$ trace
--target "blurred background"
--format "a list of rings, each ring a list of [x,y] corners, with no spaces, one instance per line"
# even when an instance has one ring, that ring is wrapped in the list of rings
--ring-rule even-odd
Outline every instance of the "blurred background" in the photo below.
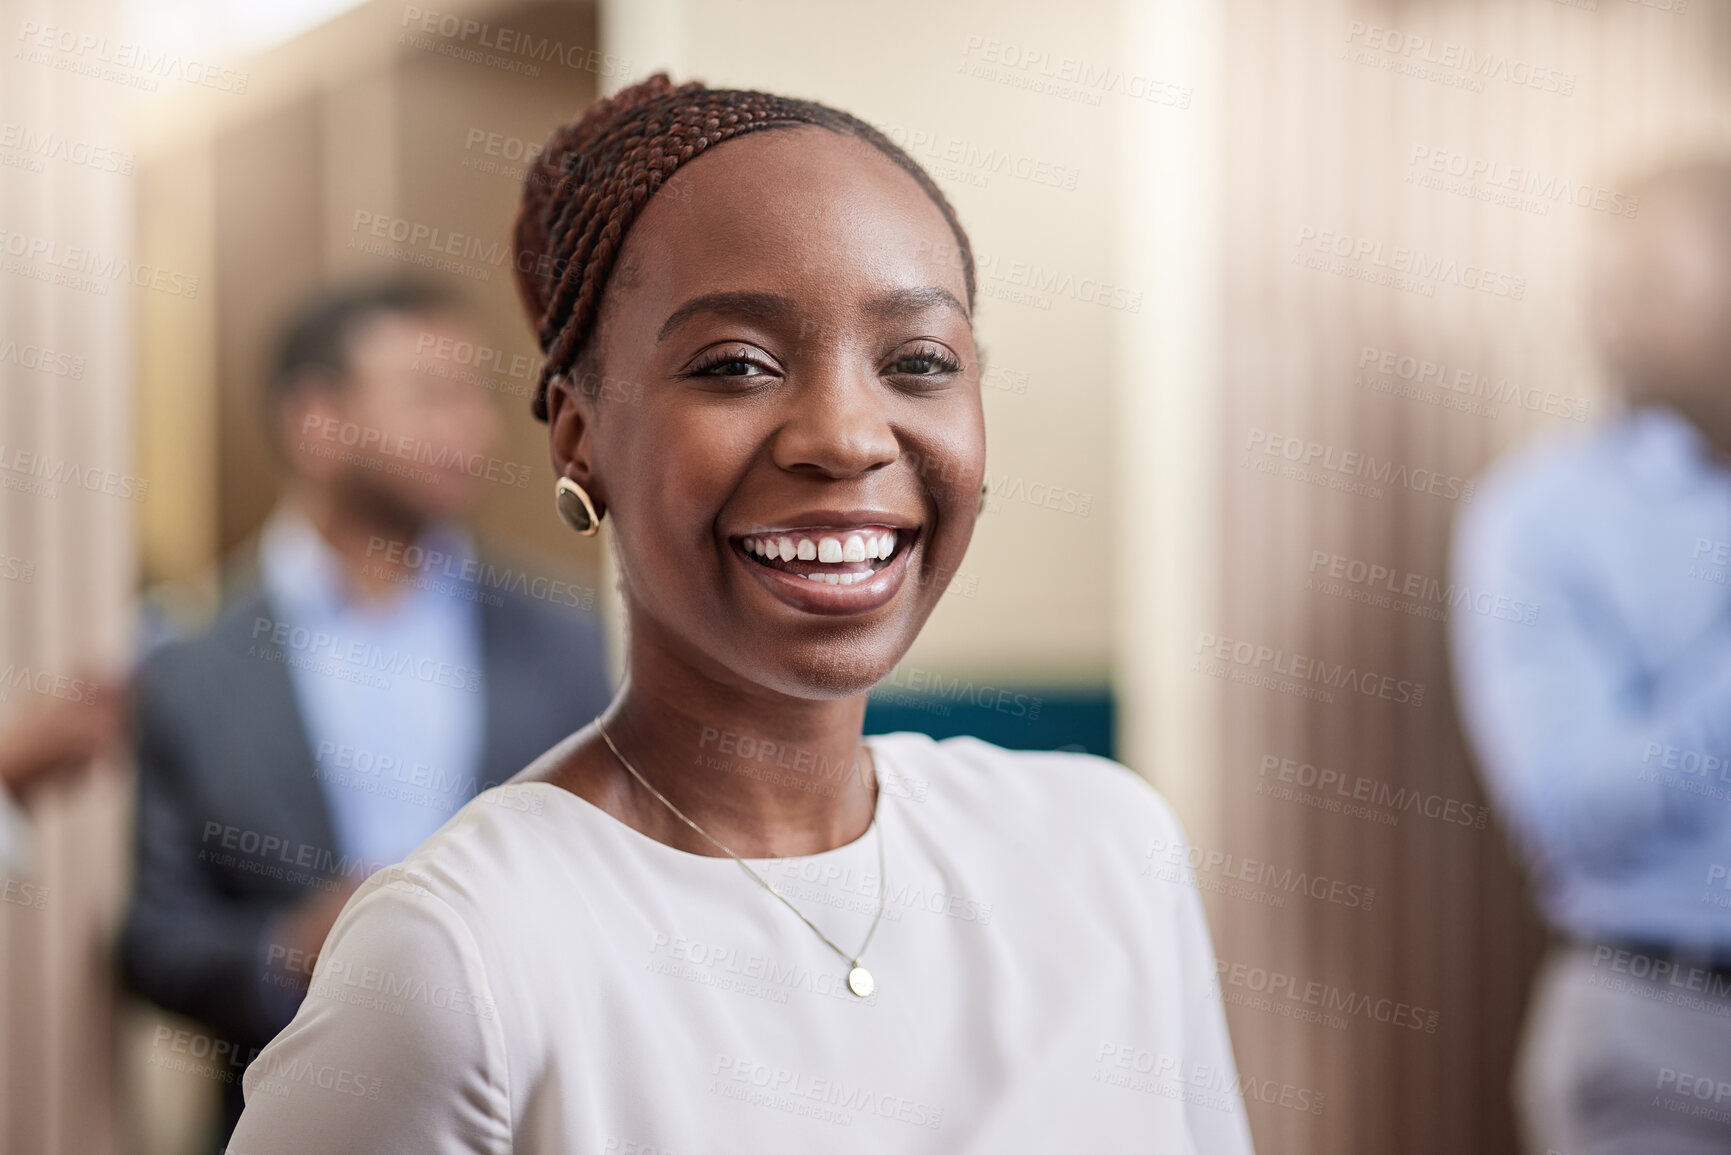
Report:
[[[1608,217],[1631,212],[1630,175],[1663,158],[1725,144],[1731,128],[1731,9],[1697,0],[1079,0],[1075,3],[737,0],[366,0],[0,0],[0,718],[76,670],[123,667],[151,633],[196,626],[217,605],[219,561],[255,534],[281,484],[256,413],[271,342],[291,305],[328,280],[422,272],[473,302],[488,349],[450,359],[497,396],[509,431],[498,457],[530,470],[529,484],[484,486],[481,539],[611,607],[604,539],[576,539],[553,518],[544,430],[527,410],[538,357],[511,287],[507,233],[527,163],[557,123],[648,71],[817,99],[870,120],[927,167],[957,208],[977,251],[992,496],[968,557],[916,648],[873,699],[868,728],[978,734],[1010,747],[1083,749],[1116,757],[1152,779],[1181,812],[1208,883],[1269,867],[1327,885],[1204,888],[1220,959],[1415,1007],[1420,1029],[1368,1017],[1310,1023],[1240,1003],[1227,1009],[1242,1075],[1309,1094],[1248,1103],[1259,1150],[1298,1153],[1516,1151],[1509,1081],[1524,1002],[1546,940],[1525,879],[1467,753],[1447,683],[1448,537],[1482,469],[1515,446],[1591,427],[1616,409],[1587,337],[1581,292],[1588,235]],[[165,1154],[198,1149],[218,1073],[164,1047],[161,1015],[116,992],[113,950],[129,875],[130,768],[115,764],[33,800],[35,865],[0,904],[0,1152]],[[1326,692],[1230,655],[1264,651],[1374,675],[1389,693]],[[1342,487],[1281,473],[1294,445],[1316,460],[1374,458],[1384,480]],[[1358,815],[1311,804],[1291,789],[1329,771],[1382,800]]]

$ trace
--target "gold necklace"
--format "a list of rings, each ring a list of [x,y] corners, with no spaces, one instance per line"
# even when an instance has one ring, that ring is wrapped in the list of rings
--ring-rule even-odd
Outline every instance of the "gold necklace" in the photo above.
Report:
[[[630,774],[676,816],[701,836],[732,858],[746,873],[791,910],[827,945],[851,966],[847,976],[847,985],[851,992],[862,998],[869,997],[875,991],[875,979],[860,962],[875,932],[884,911],[887,882],[885,877],[881,825],[874,816],[872,824],[876,832],[879,869],[878,878],[880,894],[877,912],[870,929],[858,952],[851,955],[838,946],[767,880],[750,867],[744,859],[710,835],[683,813],[642,775],[621,752],[597,717],[596,728],[615,757]]]

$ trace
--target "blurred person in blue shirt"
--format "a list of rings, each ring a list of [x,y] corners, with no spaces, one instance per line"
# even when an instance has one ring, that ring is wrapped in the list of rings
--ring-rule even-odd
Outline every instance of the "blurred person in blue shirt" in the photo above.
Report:
[[[497,456],[503,425],[493,400],[456,352],[477,348],[476,333],[456,299],[422,282],[390,282],[325,293],[308,302],[286,328],[269,379],[267,418],[289,475],[284,494],[246,558],[249,569],[203,635],[153,646],[134,677],[139,784],[135,885],[121,940],[121,965],[132,987],[164,1008],[197,1020],[212,1038],[191,1053],[211,1055],[223,1087],[225,1141],[242,1107],[240,1077],[250,1059],[291,1019],[312,978],[315,957],[348,896],[370,874],[401,859],[464,804],[597,715],[610,698],[600,633],[587,590],[483,559],[463,522],[488,483],[527,489],[528,468]]]
[[[1452,564],[1454,585],[1538,606],[1530,625],[1457,610],[1450,620],[1454,680],[1463,721],[1488,788],[1532,873],[1542,914],[1559,939],[1535,986],[1517,1064],[1515,1098],[1532,1152],[1657,1154],[1731,1151],[1731,624],[1731,163],[1702,163],[1666,169],[1641,183],[1637,216],[1607,222],[1594,275],[1592,319],[1600,350],[1627,404],[1597,429],[1540,444],[1497,466],[1456,527]]]

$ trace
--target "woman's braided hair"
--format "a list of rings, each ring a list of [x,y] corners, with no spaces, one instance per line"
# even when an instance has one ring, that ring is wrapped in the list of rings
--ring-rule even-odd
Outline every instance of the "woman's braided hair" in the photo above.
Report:
[[[513,266],[517,287],[546,357],[531,406],[537,419],[547,420],[547,383],[559,375],[571,375],[587,357],[605,287],[632,223],[656,190],[682,165],[714,145],[752,131],[811,124],[863,140],[908,172],[940,209],[955,237],[971,310],[975,295],[975,270],[970,244],[949,202],[921,166],[875,128],[846,113],[817,103],[753,91],[709,89],[696,81],[675,87],[663,71],[590,106],[575,120],[557,129],[525,178],[522,200],[513,230]]]

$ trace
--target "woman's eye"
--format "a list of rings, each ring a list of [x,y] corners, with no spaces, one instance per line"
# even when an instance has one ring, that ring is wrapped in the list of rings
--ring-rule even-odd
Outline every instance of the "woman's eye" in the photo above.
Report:
[[[749,376],[757,367],[755,363],[743,359],[734,358],[716,362],[712,362],[701,371],[710,375],[721,376]]]
[[[705,358],[689,370],[690,375],[729,378],[742,378],[764,375],[774,372],[764,359],[745,355],[736,350],[727,350]]]
[[[934,348],[920,349],[902,356],[892,363],[892,371],[905,375],[922,376],[929,376],[958,371],[960,366],[956,359],[949,354]]]

